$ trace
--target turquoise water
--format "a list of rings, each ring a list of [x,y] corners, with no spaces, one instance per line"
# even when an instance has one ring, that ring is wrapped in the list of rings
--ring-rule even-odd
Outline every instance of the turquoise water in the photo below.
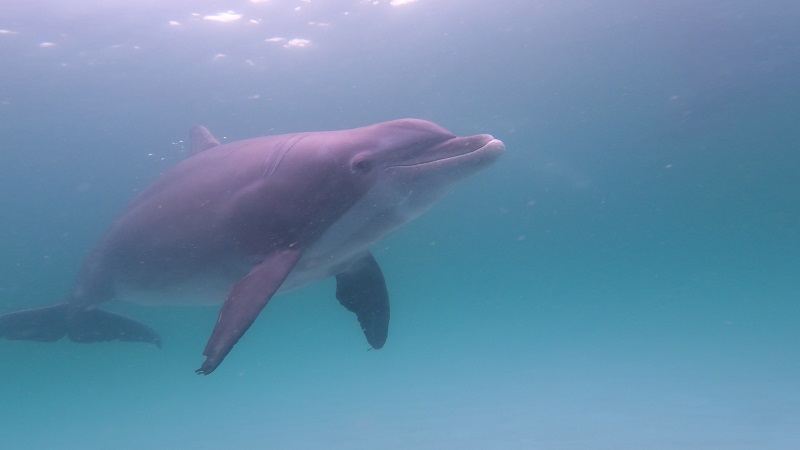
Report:
[[[6,2],[0,13],[0,173],[0,250],[0,300],[3,312],[54,303],[66,297],[84,254],[138,190],[186,156],[185,131],[198,122],[230,140],[284,132],[348,128],[401,117],[428,118],[461,135],[491,133],[504,141],[508,151],[495,165],[465,181],[426,214],[373,249],[386,275],[393,306],[389,339],[383,350],[370,352],[354,318],[335,301],[333,280],[276,297],[218,370],[205,378],[194,374],[218,311],[212,307],[147,307],[123,304],[107,305],[156,327],[166,342],[161,350],[146,345],[0,342],[0,440],[4,448],[293,448],[800,449],[800,280],[800,188],[798,184],[800,95],[800,6],[790,1],[614,1],[604,2],[511,1],[323,2],[78,2]],[[203,18],[229,10],[243,17],[227,23]]]

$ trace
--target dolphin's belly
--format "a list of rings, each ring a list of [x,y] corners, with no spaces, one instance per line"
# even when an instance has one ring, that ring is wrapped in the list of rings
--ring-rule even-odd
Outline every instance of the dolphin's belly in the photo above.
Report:
[[[349,266],[369,251],[371,247],[401,225],[411,220],[415,216],[402,214],[395,209],[387,209],[386,205],[396,205],[399,201],[397,190],[391,189],[373,189],[358,202],[326,231],[306,252],[280,288],[279,292],[292,290],[335,275],[347,270]]]
[[[118,286],[117,300],[152,306],[163,305],[213,305],[223,303],[232,285],[249,271],[246,261],[240,261],[239,270],[233,270],[229,263],[223,271],[213,267],[192,276],[157,285],[121,281]],[[311,255],[301,259],[281,286],[279,293],[294,290],[335,275],[346,269],[354,258],[352,251],[323,254]],[[359,249],[355,253],[361,256],[367,249]]]
[[[116,300],[146,305],[213,305],[223,303],[232,285],[247,274],[256,261],[252,258],[221,258],[215,262],[184,276],[153,281],[140,278],[118,280]],[[328,240],[319,240],[316,246],[311,247],[300,260],[279,289],[279,293],[294,290],[335,275],[347,269],[352,262],[369,250],[370,242]]]
[[[330,227],[323,234],[316,242],[305,251],[303,256],[281,286],[278,292],[287,292],[336,275],[344,271],[355,261],[369,251],[372,246],[395,229],[414,218],[420,211],[407,212],[396,209],[387,209],[385,205],[395,205],[402,203],[398,197],[398,190],[390,187],[384,189],[372,190]],[[152,305],[207,305],[223,303],[229,290],[235,282],[245,276],[260,259],[252,257],[234,256],[229,253],[210,260],[189,271],[187,277],[175,277],[174,273],[162,282],[150,284],[139,281],[123,283],[116,297],[120,300]]]

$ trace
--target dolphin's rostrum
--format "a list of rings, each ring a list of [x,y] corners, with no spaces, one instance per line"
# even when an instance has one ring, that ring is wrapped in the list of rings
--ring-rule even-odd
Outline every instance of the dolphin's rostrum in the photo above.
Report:
[[[204,375],[214,371],[276,292],[292,289],[335,275],[337,300],[355,314],[370,345],[379,350],[387,339],[390,310],[388,293],[382,272],[369,247],[393,230],[424,212],[456,181],[492,163],[504,151],[503,143],[489,135],[458,137],[433,123],[417,119],[402,119],[349,130],[278,135],[220,144],[203,126],[191,130],[192,155],[165,174],[134,199],[90,253],[66,302],[52,306],[0,315],[0,337],[13,340],[55,341],[66,336],[76,342],[139,341],[160,345],[160,337],[153,329],[129,318],[98,309],[97,305],[125,292],[190,286],[201,281],[215,280],[228,289],[218,319],[204,351],[205,360],[197,372]]]

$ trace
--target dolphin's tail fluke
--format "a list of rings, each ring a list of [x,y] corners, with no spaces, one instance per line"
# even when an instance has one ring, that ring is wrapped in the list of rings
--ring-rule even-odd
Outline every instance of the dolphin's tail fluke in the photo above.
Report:
[[[67,336],[74,342],[87,343],[115,340],[152,343],[160,347],[161,339],[157,332],[148,326],[127,317],[98,309],[77,307],[65,302],[54,306],[15,312],[0,315],[0,338],[12,340],[22,340],[52,342]]]

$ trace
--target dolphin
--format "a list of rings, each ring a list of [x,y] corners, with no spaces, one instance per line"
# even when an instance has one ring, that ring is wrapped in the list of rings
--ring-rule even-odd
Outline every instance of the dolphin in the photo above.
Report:
[[[221,144],[205,127],[197,126],[190,131],[191,155],[161,176],[131,202],[87,256],[69,297],[59,305],[0,314],[0,337],[12,340],[55,341],[67,336],[74,342],[135,341],[161,345],[159,334],[150,327],[125,316],[105,311],[96,306],[129,291],[148,291],[188,286],[212,280],[227,289],[217,320],[203,353],[206,358],[196,373],[209,375],[217,368],[276,292],[291,290],[331,276],[336,277],[336,297],[343,306],[355,314],[371,348],[380,349],[387,339],[390,312],[388,292],[382,271],[369,248],[393,230],[415,218],[435,203],[454,183],[493,163],[504,151],[504,143],[487,134],[459,138],[435,123],[417,119],[401,119],[348,130],[297,133],[262,137]]]

